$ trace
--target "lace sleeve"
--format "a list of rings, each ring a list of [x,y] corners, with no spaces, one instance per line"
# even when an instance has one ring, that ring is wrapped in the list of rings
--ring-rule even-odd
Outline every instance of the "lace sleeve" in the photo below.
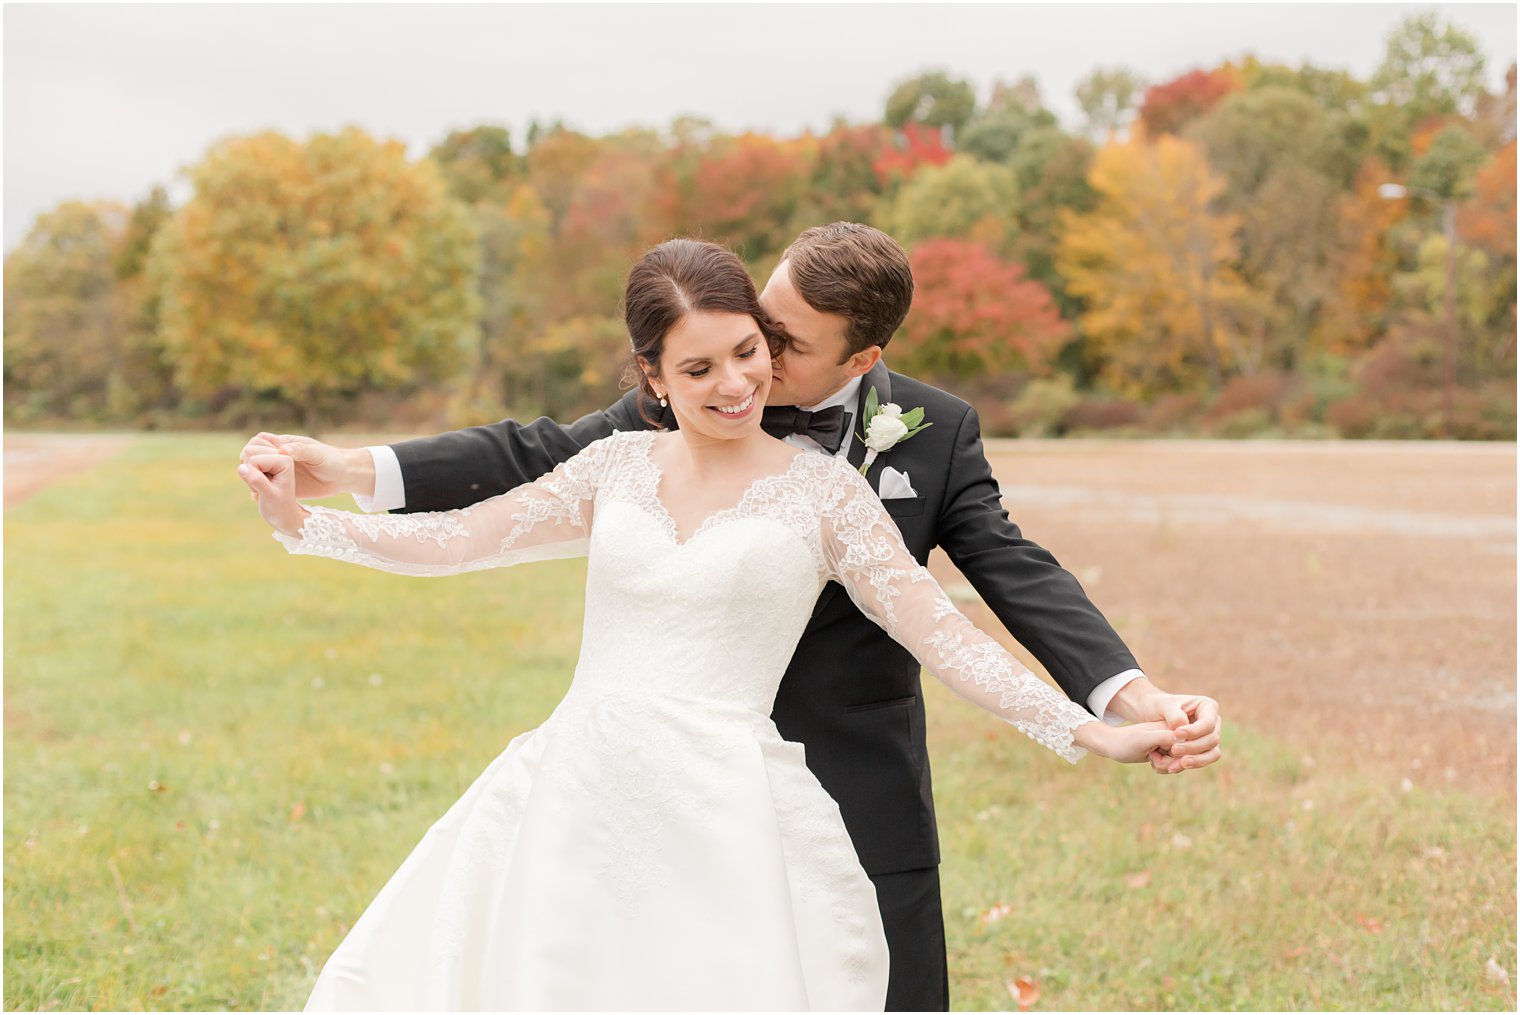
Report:
[[[822,519],[822,547],[826,564],[860,610],[906,648],[943,683],[959,696],[1000,717],[1071,763],[1087,753],[1074,743],[1072,731],[1095,718],[1036,677],[996,641],[974,626],[950,601],[931,574],[909,554],[893,521],[868,483],[853,469],[844,468],[833,487]]]
[[[418,576],[443,576],[534,561],[584,555],[594,512],[594,499],[608,468],[614,436],[594,442],[539,480],[460,510],[393,515],[365,515],[314,506],[298,536],[274,535],[291,553],[328,557],[398,574]]]

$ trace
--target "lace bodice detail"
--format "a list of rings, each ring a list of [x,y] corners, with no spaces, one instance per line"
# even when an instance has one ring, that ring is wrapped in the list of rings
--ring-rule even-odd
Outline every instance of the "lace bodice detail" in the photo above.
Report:
[[[820,590],[828,580],[840,582],[856,605],[954,692],[1001,718],[1071,762],[1086,753],[1073,743],[1072,730],[1094,718],[1037,678],[955,608],[933,577],[909,552],[874,490],[844,459],[800,451],[780,473],[756,478],[733,506],[708,515],[684,542],[658,494],[661,474],[651,454],[656,433],[635,431],[600,439],[538,481],[463,510],[403,515],[362,515],[314,506],[298,538],[275,535],[293,553],[326,556],[400,574],[436,576],[589,553],[586,625],[575,688],[596,685],[600,671],[619,672],[617,693],[627,694],[627,660],[640,659],[653,691],[738,700],[766,713]]]

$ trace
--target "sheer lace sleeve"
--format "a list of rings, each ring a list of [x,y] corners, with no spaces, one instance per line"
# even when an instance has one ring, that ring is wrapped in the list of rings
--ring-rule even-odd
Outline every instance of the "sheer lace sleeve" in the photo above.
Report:
[[[612,460],[615,435],[595,442],[536,481],[460,510],[393,515],[365,515],[314,506],[298,537],[274,534],[291,553],[329,557],[393,573],[418,576],[443,576],[534,561],[584,555],[594,512],[594,499]]]
[[[1087,753],[1073,742],[1072,731],[1095,718],[1039,679],[955,608],[933,577],[907,550],[892,519],[866,480],[851,468],[843,468],[831,491],[822,519],[822,547],[826,564],[860,610],[912,653],[921,664],[958,695],[1001,718],[1072,763]]]

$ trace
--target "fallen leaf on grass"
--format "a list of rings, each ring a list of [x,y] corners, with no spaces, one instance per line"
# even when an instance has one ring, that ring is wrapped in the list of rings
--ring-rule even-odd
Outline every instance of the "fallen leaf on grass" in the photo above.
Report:
[[[995,905],[985,912],[980,915],[979,922],[984,926],[994,923],[1011,914],[1012,910],[1009,904],[1000,904]]]
[[[1294,959],[1307,954],[1308,950],[1307,946],[1299,946],[1283,953],[1283,958],[1288,959]]]
[[[1356,918],[1359,925],[1370,933],[1377,934],[1381,932],[1382,926],[1379,920],[1359,913]]]
[[[291,808],[289,819],[292,823],[300,821],[306,812],[306,805],[302,802],[297,801]]]
[[[1190,848],[1193,843],[1190,837],[1179,832],[1174,834],[1171,841],[1171,846],[1176,849],[1185,849]]]
[[[1127,876],[1123,879],[1126,886],[1132,889],[1138,889],[1146,887],[1149,883],[1151,879],[1151,872],[1147,869]]]
[[[1021,1011],[1028,1011],[1037,1003],[1040,997],[1040,990],[1037,984],[1031,977],[1024,976],[1012,981],[1005,981],[1005,986]]]
[[[1491,957],[1488,958],[1485,969],[1487,976],[1492,980],[1503,985],[1508,986],[1510,981],[1507,971],[1499,965],[1495,958]]]
[[[168,986],[161,984],[153,986],[150,992],[153,997],[162,997],[166,992]]]

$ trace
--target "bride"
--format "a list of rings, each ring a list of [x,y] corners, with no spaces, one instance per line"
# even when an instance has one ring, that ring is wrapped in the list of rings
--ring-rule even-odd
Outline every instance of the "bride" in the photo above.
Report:
[[[960,614],[910,553],[870,485],[845,461],[799,450],[765,434],[758,424],[771,380],[771,332],[741,261],[715,244],[679,238],[654,247],[633,267],[625,293],[625,317],[645,390],[674,412],[679,430],[613,433],[533,483],[460,511],[375,516],[300,505],[294,495],[294,462],[281,454],[256,455],[238,469],[285,548],[407,575],[437,576],[583,554],[589,556],[582,649],[569,692],[542,726],[514,739],[424,836],[324,965],[306,1009],[769,1009],[882,1010],[889,959],[874,890],[857,859],[836,806],[805,765],[802,746],[782,739],[769,717],[779,683],[823,585],[837,580],[858,606],[949,687],[1073,763],[1087,751],[1133,763],[1174,742],[1164,723],[1108,727],[1051,689]]]

